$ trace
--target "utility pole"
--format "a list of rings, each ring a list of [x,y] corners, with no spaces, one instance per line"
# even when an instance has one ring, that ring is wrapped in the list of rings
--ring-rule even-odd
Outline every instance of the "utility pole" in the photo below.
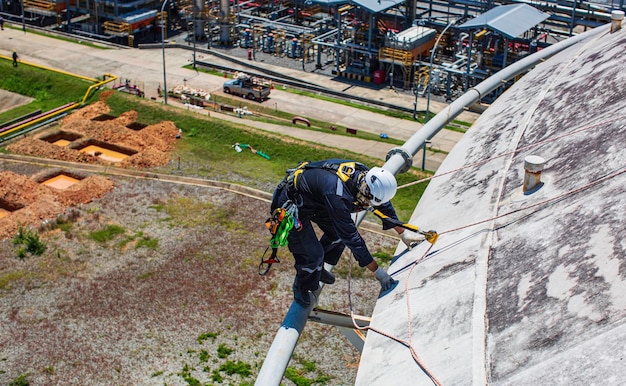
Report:
[[[164,13],[165,7],[167,3],[167,0],[164,0],[161,9],[161,16],[160,14],[161,22],[161,27],[162,51],[163,73],[164,86],[163,88],[164,98],[164,102],[167,106],[167,92],[166,73],[165,54],[164,45],[165,35],[165,31],[166,25],[164,21]]]

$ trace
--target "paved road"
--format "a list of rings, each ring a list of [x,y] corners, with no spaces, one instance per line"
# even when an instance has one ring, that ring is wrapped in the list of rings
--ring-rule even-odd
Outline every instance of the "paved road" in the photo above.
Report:
[[[147,97],[157,97],[157,87],[163,84],[163,51],[159,49],[135,49],[112,47],[96,48],[24,32],[20,29],[6,28],[0,34],[0,55],[9,59],[13,50],[17,51],[21,60],[93,78],[99,77],[106,73],[133,80],[144,87]],[[339,128],[348,127],[376,134],[386,133],[391,137],[406,140],[422,126],[416,122],[393,118],[359,109],[296,95],[283,91],[277,86],[266,104],[294,114],[330,122]],[[318,132],[251,121],[210,111],[212,117],[220,118],[295,137],[384,159],[392,146],[376,142]],[[165,60],[168,90],[180,84],[203,89],[220,94],[223,77],[197,72],[182,67],[192,62],[193,52],[179,48],[165,48]],[[324,75],[275,67],[274,69],[311,83],[372,99],[380,100],[396,105],[413,108],[414,97],[387,88],[375,89],[335,81]],[[443,130],[432,139],[432,147],[449,152],[462,135],[453,131]],[[435,170],[446,155],[439,153],[427,152],[426,169]],[[197,52],[196,60],[226,65],[226,61],[208,53]],[[464,113],[459,119],[472,122],[478,117],[475,113]],[[431,109],[437,111],[445,105],[431,101]],[[414,165],[421,166],[422,152],[416,155]],[[425,109],[425,98],[420,98],[417,109]],[[175,100],[168,98],[168,103],[176,104]]]

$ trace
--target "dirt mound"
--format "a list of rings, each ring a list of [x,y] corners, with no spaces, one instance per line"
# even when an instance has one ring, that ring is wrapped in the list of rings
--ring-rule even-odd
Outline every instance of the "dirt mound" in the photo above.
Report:
[[[136,111],[128,111],[117,117],[109,116],[110,109],[104,102],[99,101],[75,112],[63,119],[60,128],[49,129],[32,137],[25,138],[7,147],[10,152],[60,160],[87,163],[114,164],[121,167],[138,168],[149,168],[163,165],[170,161],[169,154],[180,131],[172,122],[168,121],[146,126],[136,122],[137,116]],[[97,145],[127,156],[128,157],[113,161],[109,158],[100,156],[105,151],[87,152],[81,150],[90,145]],[[57,139],[63,139],[65,135],[71,138],[63,143],[55,143]]]
[[[152,125],[145,125],[137,122],[137,111],[128,111],[117,117],[109,115],[110,109],[106,103],[100,101],[76,111],[62,120],[60,126],[42,131],[33,136],[26,137],[8,146],[8,150],[15,153],[66,161],[95,164],[104,164],[137,169],[150,168],[166,164],[179,132],[173,122],[167,121]],[[12,236],[20,226],[35,225],[60,214],[68,207],[82,203],[87,203],[112,189],[114,184],[108,179],[97,176],[82,176],[77,183],[64,190],[52,188],[38,183],[44,180],[41,176],[32,178],[4,171],[0,176],[0,239]]]
[[[88,203],[109,191],[114,187],[113,182],[106,178],[99,176],[90,176],[80,180],[69,188],[64,190],[55,189],[41,184],[31,178],[11,172],[0,172],[0,207],[4,213],[9,212],[11,213],[0,218],[0,239],[10,237],[15,234],[19,227],[39,224],[46,219],[50,219],[61,213],[67,208],[74,205]]]
[[[7,147],[8,150],[15,153],[60,160],[66,161],[86,163],[98,163],[99,159],[95,156],[72,149],[65,147],[60,147],[37,138],[29,137],[23,139],[18,142]]]

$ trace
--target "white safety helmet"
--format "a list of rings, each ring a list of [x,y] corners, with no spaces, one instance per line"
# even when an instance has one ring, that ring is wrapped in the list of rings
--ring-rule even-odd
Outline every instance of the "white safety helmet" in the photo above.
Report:
[[[374,206],[378,206],[390,201],[395,196],[397,189],[397,183],[394,175],[389,171],[378,167],[374,167],[368,171],[365,176],[365,180],[369,194],[365,194],[370,199],[370,203]]]

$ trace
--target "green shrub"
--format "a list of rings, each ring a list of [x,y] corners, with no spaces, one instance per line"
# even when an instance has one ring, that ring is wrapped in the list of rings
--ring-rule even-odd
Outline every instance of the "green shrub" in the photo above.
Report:
[[[26,230],[20,227],[17,234],[14,237],[12,241],[14,245],[20,245],[17,251],[17,257],[21,259],[25,258],[27,253],[39,256],[43,254],[47,248],[44,242],[39,239],[39,235],[29,230]]]
[[[27,379],[28,374],[23,374],[14,379],[13,381],[8,384],[8,386],[26,386],[30,385],[29,381]]]
[[[204,341],[210,338],[211,339],[214,341],[217,336],[219,335],[218,333],[208,332],[207,333],[203,333],[199,335],[197,340],[199,344],[203,344]]]
[[[136,246],[137,249],[143,247],[154,250],[158,247],[158,244],[159,240],[154,238],[151,238],[147,236],[143,237],[137,241]]]
[[[233,349],[228,347],[223,343],[221,344],[220,344],[217,351],[218,353],[218,357],[221,358],[225,358],[232,354],[233,350]]]
[[[236,361],[238,362],[228,361],[224,364],[219,367],[220,371],[223,371],[229,375],[238,374],[243,377],[247,377],[251,375],[251,367],[249,364],[245,363],[240,360]]]
[[[123,227],[116,225],[107,225],[104,229],[97,231],[91,232],[88,237],[97,242],[103,243],[112,240],[115,236],[126,233]]]

